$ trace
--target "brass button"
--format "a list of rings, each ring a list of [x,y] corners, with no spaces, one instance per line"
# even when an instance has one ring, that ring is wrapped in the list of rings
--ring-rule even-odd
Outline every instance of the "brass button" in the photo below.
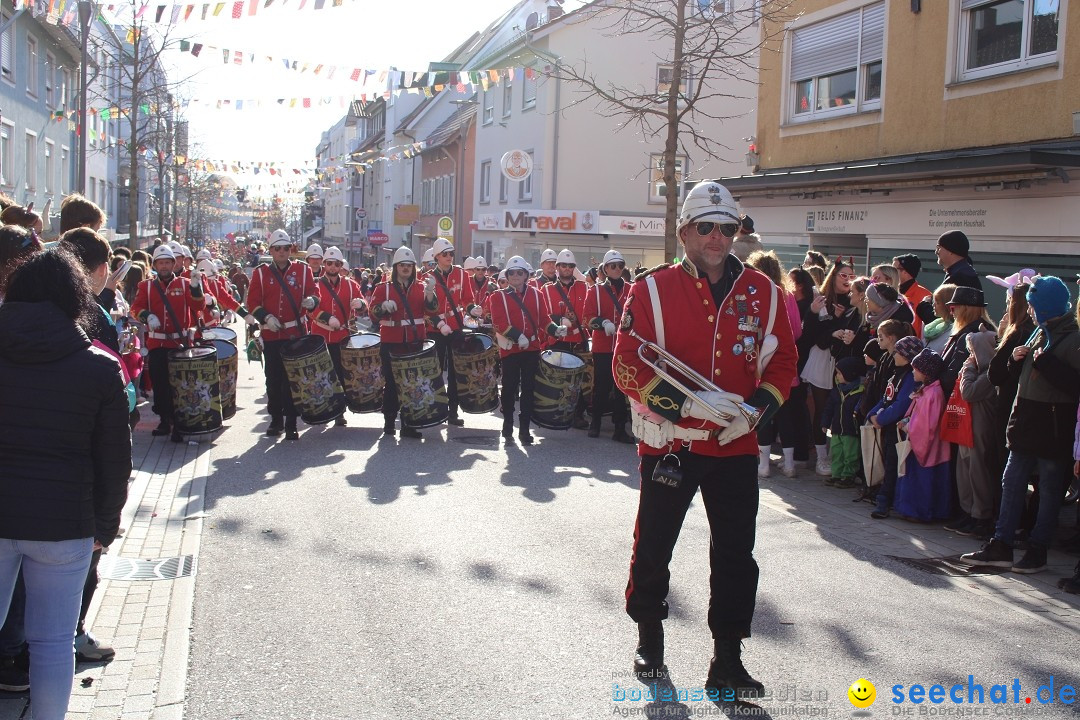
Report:
[[[721,351],[716,351],[715,355],[719,358],[722,355]]]
[[[708,305],[708,301],[707,299],[703,299],[703,305]]]
[[[697,284],[696,282],[696,286],[699,290],[700,289],[702,288],[702,283],[698,282]]]
[[[722,337],[719,333],[716,337],[717,340],[722,340]]]
[[[719,376],[721,373],[720,369],[716,369],[713,374]]]
[[[715,321],[715,317],[713,315],[709,315],[711,316],[708,316],[708,320],[711,324],[712,323]]]

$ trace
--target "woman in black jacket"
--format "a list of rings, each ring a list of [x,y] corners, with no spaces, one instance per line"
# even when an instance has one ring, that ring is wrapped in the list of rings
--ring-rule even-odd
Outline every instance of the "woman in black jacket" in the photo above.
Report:
[[[25,581],[27,603],[26,632],[31,658],[31,695],[35,719],[58,720],[65,716],[74,673],[73,639],[89,564],[94,548],[108,546],[116,537],[131,470],[131,447],[126,396],[118,362],[111,356],[92,347],[79,323],[98,311],[87,279],[76,260],[65,250],[52,250],[31,256],[11,276],[0,312],[0,498],[0,617],[5,616],[20,567]]]

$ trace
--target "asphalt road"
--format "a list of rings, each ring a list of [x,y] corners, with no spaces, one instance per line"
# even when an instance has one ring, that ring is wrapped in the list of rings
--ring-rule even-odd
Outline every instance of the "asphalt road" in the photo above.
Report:
[[[708,701],[660,702],[616,698],[646,688],[629,675],[637,631],[622,609],[638,494],[634,450],[605,438],[590,441],[583,431],[536,431],[540,442],[527,450],[499,439],[500,416],[466,416],[467,428],[426,429],[424,441],[381,438],[381,415],[349,415],[349,428],[302,428],[300,442],[263,438],[262,368],[240,359],[240,410],[213,449],[200,554],[186,718],[585,718],[637,715],[680,719],[721,712]],[[847,687],[862,676],[878,685],[874,716],[894,715],[891,686],[966,682],[969,674],[987,688],[1019,678],[1026,694],[1050,680],[1078,685],[1078,631],[967,591],[958,582],[917,571],[815,526],[814,522],[763,507],[759,515],[757,556],[762,572],[753,634],[744,651],[745,664],[775,695],[760,704],[773,716],[851,716]],[[696,502],[687,518],[672,566],[672,617],[666,624],[670,684],[688,691],[701,687],[712,648],[706,623],[708,530],[703,509]],[[1078,717],[1074,706],[1027,704],[966,708],[999,716]],[[906,704],[913,714],[946,707]]]

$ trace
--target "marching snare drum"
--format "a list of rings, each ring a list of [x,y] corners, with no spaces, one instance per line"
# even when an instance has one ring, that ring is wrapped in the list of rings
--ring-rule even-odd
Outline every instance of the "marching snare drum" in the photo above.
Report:
[[[585,372],[585,362],[573,353],[549,350],[541,352],[537,370],[534,391],[534,406],[532,420],[541,427],[558,430],[565,430],[571,427]]]
[[[418,429],[442,424],[449,416],[449,401],[434,341],[424,340],[418,351],[399,353],[390,352],[391,369],[397,387],[403,425]]]
[[[170,386],[174,395],[174,429],[182,435],[195,435],[213,433],[222,427],[219,372],[217,354],[214,347],[196,347],[188,349],[170,351],[168,355],[168,366]]]
[[[382,409],[385,380],[381,370],[380,341],[379,335],[374,333],[357,333],[343,340],[340,346],[344,385],[349,410],[358,413],[368,413],[377,412]]]
[[[499,392],[497,366],[499,358],[498,350],[491,337],[484,333],[466,331],[462,338],[453,343],[453,370],[456,374],[459,406],[463,412],[475,414],[492,412],[499,404]]]
[[[288,342],[281,348],[281,356],[290,388],[292,399],[301,418],[309,425],[326,424],[342,416],[346,409],[347,401],[323,337],[316,335],[308,335]]]

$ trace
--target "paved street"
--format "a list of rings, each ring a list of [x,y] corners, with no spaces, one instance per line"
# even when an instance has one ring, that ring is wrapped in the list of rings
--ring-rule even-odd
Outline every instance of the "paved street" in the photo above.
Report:
[[[501,444],[498,416],[467,416],[467,428],[426,430],[423,442],[381,438],[381,415],[349,416],[350,428],[303,428],[299,443],[263,438],[261,368],[241,360],[239,412],[215,443],[177,445],[150,438],[147,418],[136,433],[137,472],[124,524],[129,530],[112,553],[122,557],[197,556],[195,577],[170,581],[104,582],[93,611],[93,631],[119,649],[111,665],[79,666],[70,718],[580,718],[647,711],[654,717],[689,717],[718,710],[706,701],[663,703],[618,699],[620,692],[644,688],[629,675],[636,634],[622,607],[637,494],[634,450],[606,439],[589,440],[583,431],[539,432],[539,444],[527,449]],[[1048,572],[1026,578],[1011,574],[957,578],[928,574],[886,556],[937,557],[968,551],[976,544],[935,527],[869,519],[869,505],[852,503],[848,493],[823,486],[809,473],[790,481],[776,474],[762,484],[757,556],[762,570],[754,637],[746,643],[744,662],[777,696],[761,704],[775,717],[815,709],[830,716],[848,716],[847,686],[861,676],[878,684],[877,715],[888,714],[891,685],[965,682],[969,673],[986,686],[1019,678],[1027,689],[1050,681],[1076,684],[1080,599],[1057,591],[1056,579],[1071,573],[1075,558],[1054,552]],[[711,649],[706,625],[708,528],[700,504],[694,504],[674,558],[667,659],[675,688],[696,688],[704,677]],[[0,698],[0,719],[24,717],[24,698]],[[1039,717],[1076,717],[1066,706],[1035,707]],[[1071,512],[1063,514],[1063,534],[1074,531]]]

